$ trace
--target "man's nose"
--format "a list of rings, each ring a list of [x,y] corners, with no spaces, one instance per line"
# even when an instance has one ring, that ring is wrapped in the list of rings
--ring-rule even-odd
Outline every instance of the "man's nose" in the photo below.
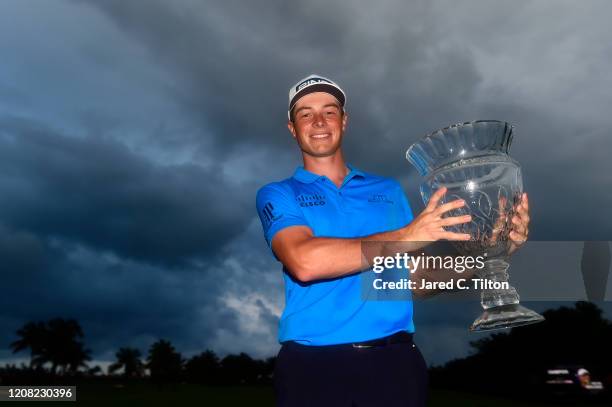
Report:
[[[314,125],[319,126],[324,126],[325,124],[324,116],[323,113],[315,113],[314,118]]]

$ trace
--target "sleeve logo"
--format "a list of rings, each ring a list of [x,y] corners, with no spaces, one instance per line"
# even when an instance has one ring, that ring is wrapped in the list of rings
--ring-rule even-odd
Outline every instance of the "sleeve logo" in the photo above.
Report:
[[[267,225],[268,225],[282,217],[282,214],[277,216],[274,212],[274,207],[272,203],[271,202],[267,202],[264,206],[262,210],[262,218]]]

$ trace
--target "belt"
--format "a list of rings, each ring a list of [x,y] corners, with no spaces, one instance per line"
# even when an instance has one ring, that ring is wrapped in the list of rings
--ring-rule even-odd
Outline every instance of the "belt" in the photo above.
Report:
[[[366,348],[387,346],[388,345],[398,343],[413,343],[413,334],[405,331],[401,331],[396,333],[389,336],[372,340],[361,342],[351,344],[353,348]]]
[[[295,341],[288,341],[282,342],[283,346],[297,347],[303,350],[321,350],[328,349],[326,350],[349,348],[362,348],[383,347],[391,344],[402,343],[413,343],[413,334],[405,331],[400,331],[389,336],[361,342],[325,345],[307,345],[301,344]]]

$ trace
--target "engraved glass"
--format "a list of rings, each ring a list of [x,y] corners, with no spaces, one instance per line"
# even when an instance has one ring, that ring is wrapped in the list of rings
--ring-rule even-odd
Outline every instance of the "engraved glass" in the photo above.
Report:
[[[513,138],[513,127],[504,121],[480,120],[450,126],[433,132],[412,145],[406,152],[406,157],[425,179],[420,188],[423,201],[427,204],[433,192],[442,187],[449,189],[440,203],[449,202],[456,199],[463,199],[467,203],[464,207],[450,211],[447,216],[472,215],[471,222],[445,228],[451,231],[461,233],[470,233],[470,241],[453,241],[460,254],[474,256],[485,256],[484,268],[477,270],[477,277],[494,282],[508,283],[509,251],[510,245],[509,234],[516,205],[520,202],[523,187],[520,165],[507,154]],[[473,331],[479,331],[513,327],[543,321],[543,316],[519,304],[519,296],[515,288],[508,284],[506,289],[482,289],[480,302],[485,311],[469,328]]]

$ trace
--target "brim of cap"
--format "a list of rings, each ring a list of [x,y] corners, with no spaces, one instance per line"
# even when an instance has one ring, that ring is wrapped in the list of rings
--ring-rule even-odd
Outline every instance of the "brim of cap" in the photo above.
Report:
[[[318,92],[325,92],[330,94],[336,98],[340,103],[341,107],[344,107],[345,103],[345,95],[336,87],[332,85],[324,83],[319,83],[307,87],[299,91],[292,99],[290,103],[288,111],[291,112],[295,105],[298,100],[302,97],[311,93]]]

